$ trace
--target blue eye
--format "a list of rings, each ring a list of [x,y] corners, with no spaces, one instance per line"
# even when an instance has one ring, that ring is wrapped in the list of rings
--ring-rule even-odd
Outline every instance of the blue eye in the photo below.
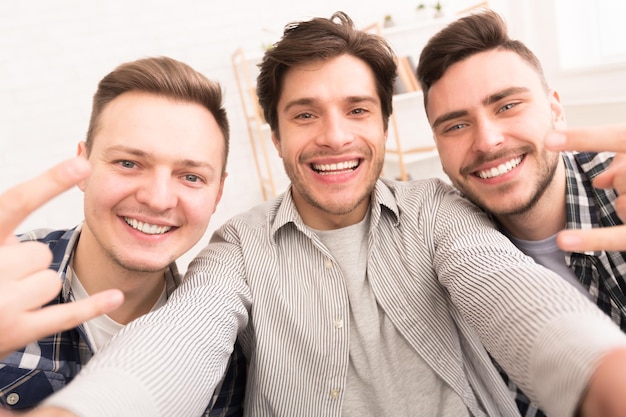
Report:
[[[448,132],[457,131],[467,126],[467,124],[465,123],[458,123],[451,126],[444,131]]]
[[[516,106],[518,104],[516,103],[509,103],[500,108],[498,112],[502,112],[510,109]]]
[[[200,181],[200,178],[196,175],[190,174],[188,174],[184,176],[185,180],[189,182],[195,183]]]
[[[134,168],[136,165],[135,163],[131,161],[123,160],[124,161],[119,161],[119,163],[122,167],[132,169],[130,168]]]

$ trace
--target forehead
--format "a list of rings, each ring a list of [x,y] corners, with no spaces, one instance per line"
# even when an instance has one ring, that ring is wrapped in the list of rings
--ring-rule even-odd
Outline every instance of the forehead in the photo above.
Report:
[[[149,93],[132,91],[120,95],[107,104],[100,115],[93,143],[94,148],[103,148],[120,145],[141,149],[147,152],[180,158],[201,159],[213,159],[216,154],[221,158],[225,148],[224,137],[214,117],[209,110],[197,103],[172,99]]]
[[[429,108],[433,105],[443,102],[462,102],[466,100],[481,100],[486,96],[500,90],[514,86],[527,88],[532,91],[543,91],[543,85],[540,77],[536,70],[525,60],[513,51],[497,49],[475,54],[450,66],[441,78],[430,87],[429,94]]]
[[[364,61],[351,55],[341,55],[330,59],[315,61],[290,68],[285,74],[279,104],[304,97],[323,99],[342,97],[370,95],[376,96],[376,81],[372,70]]]

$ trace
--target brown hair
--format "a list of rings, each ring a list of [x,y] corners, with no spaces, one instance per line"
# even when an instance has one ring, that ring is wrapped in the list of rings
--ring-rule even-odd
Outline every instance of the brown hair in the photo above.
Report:
[[[496,49],[508,50],[516,53],[532,67],[537,72],[546,91],[548,90],[547,83],[539,60],[529,48],[521,42],[510,38],[504,20],[495,12],[491,10],[487,10],[463,17],[453,22],[432,37],[421,52],[417,70],[417,76],[422,88],[425,107],[428,103],[428,94],[430,87],[443,76],[450,66],[480,52]]]
[[[93,97],[92,110],[86,141],[87,154],[91,151],[100,116],[106,105],[122,94],[131,91],[137,91],[150,93],[180,101],[198,103],[207,109],[214,117],[224,137],[223,171],[225,170],[229,147],[229,124],[226,112],[222,102],[222,91],[219,84],[210,80],[186,64],[168,57],[151,57],[125,63],[120,65],[107,75],[99,82],[97,90]]]
[[[291,23],[285,26],[282,38],[267,51],[260,65],[260,73],[257,79],[257,93],[265,118],[277,136],[278,123],[277,106],[282,90],[282,84],[285,74],[289,68],[319,60],[327,60],[347,53],[364,61],[373,71],[376,81],[377,92],[380,100],[384,126],[387,130],[389,116],[392,112],[393,85],[397,75],[395,55],[391,47],[382,37],[356,29],[351,19],[343,12],[336,12],[329,18],[315,18],[311,20]]]

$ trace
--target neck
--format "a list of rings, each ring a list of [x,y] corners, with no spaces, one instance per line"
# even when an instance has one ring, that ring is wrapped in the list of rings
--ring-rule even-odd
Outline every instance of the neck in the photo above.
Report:
[[[565,199],[566,187],[566,181],[565,168],[562,159],[560,159],[553,180],[539,200],[534,206],[527,211],[521,214],[495,216],[500,225],[511,235],[519,239],[533,241],[546,239],[564,229],[566,225],[566,203]]]
[[[79,278],[87,293],[91,295],[101,291],[113,288],[121,290],[124,294],[124,301],[122,306],[107,315],[112,319],[121,324],[126,324],[133,320],[150,311],[162,293],[165,286],[165,271],[149,272],[134,271],[125,268],[117,263],[108,255],[104,254],[89,231],[85,224],[73,256],[73,268],[75,273]]]

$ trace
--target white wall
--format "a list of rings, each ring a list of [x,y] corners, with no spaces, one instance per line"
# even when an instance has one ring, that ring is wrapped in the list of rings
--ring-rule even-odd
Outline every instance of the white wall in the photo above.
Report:
[[[182,0],[175,3],[163,0],[55,0],[8,0],[0,3],[0,138],[0,191],[24,180],[75,153],[77,142],[83,139],[88,123],[91,97],[99,80],[121,62],[154,55],[168,55],[188,63],[225,87],[226,103],[232,126],[232,140],[225,194],[205,238],[180,262],[183,271],[188,261],[208,239],[210,233],[229,217],[261,201],[230,59],[233,52],[241,46],[248,53],[260,53],[262,44],[277,40],[285,23],[313,16],[329,16],[338,9],[346,10],[360,27],[381,19],[390,12],[400,22],[408,20],[418,2],[365,2],[358,0],[295,2],[288,0],[271,0],[264,2],[254,0],[234,1]],[[550,0],[495,0],[490,3],[507,18],[513,31],[538,50],[538,55],[547,62],[550,78],[558,75],[552,64],[551,15],[543,9]],[[73,190],[55,200],[31,216],[18,231],[39,227],[65,228],[73,226],[82,219],[81,192]],[[576,82],[564,78],[555,80],[578,99],[586,93],[575,89]],[[457,3],[473,3],[469,0],[456,0]],[[588,83],[597,83],[601,76]]]

